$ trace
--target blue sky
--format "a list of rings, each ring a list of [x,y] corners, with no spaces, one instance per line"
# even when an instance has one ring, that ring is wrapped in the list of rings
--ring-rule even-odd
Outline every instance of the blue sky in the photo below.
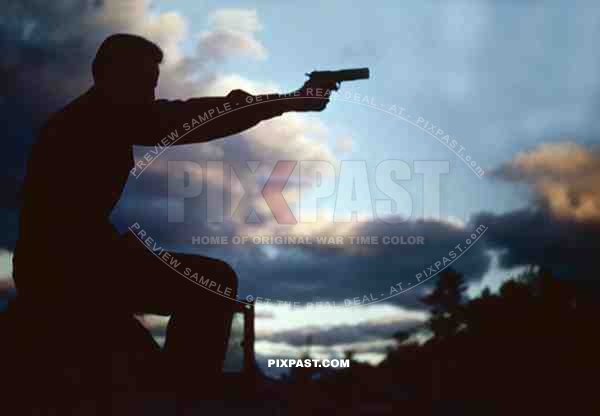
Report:
[[[600,56],[594,44],[600,29],[600,8],[593,1],[384,1],[353,4],[327,0],[311,6],[303,2],[157,1],[127,0],[77,7],[69,2],[41,5],[36,2],[15,2],[9,17],[0,20],[0,36],[6,48],[0,68],[10,82],[0,100],[9,144],[0,157],[9,202],[3,205],[1,273],[8,282],[10,254],[16,238],[15,196],[33,133],[45,116],[81,93],[90,84],[89,63],[100,41],[111,32],[124,31],[140,34],[158,43],[166,53],[159,92],[164,99],[226,94],[237,87],[253,93],[291,91],[303,84],[305,72],[369,66],[370,80],[344,83],[337,97],[349,92],[376,103],[377,108],[334,99],[323,113],[290,115],[264,123],[240,135],[206,145],[174,146],[138,180],[131,180],[113,220],[120,229],[137,221],[171,248],[227,259],[241,276],[241,292],[301,301],[338,300],[378,291],[424,269],[469,234],[472,226],[484,223],[490,227],[484,238],[454,265],[469,278],[472,294],[488,284],[495,288],[501,280],[530,263],[549,262],[557,268],[588,271],[591,262],[569,252],[590,253],[597,241],[595,223],[600,217],[600,199],[594,187],[600,177],[597,126]],[[398,159],[411,165],[422,160],[449,161],[449,171],[441,180],[441,219],[416,222],[423,214],[423,176],[416,174],[401,184],[412,194],[412,222],[396,229],[374,224],[353,224],[349,230],[327,222],[288,229],[266,218],[259,227],[234,222],[212,229],[202,221],[207,201],[204,195],[189,203],[185,224],[168,224],[165,219],[167,203],[165,163],[169,160],[186,160],[201,163],[215,157],[237,160],[324,160],[337,165],[342,160],[366,160],[372,185],[375,166],[383,160]],[[344,250],[334,252],[323,247],[200,247],[190,245],[190,236],[211,234],[232,235],[254,232],[265,234],[311,233],[373,235],[416,233],[427,237],[425,247],[382,248],[364,256]],[[269,316],[256,324],[263,337],[258,351],[264,357],[297,353],[298,334],[343,335],[357,316],[345,311],[318,315],[265,306]],[[355,342],[362,347],[365,359],[380,358],[392,323],[415,324],[421,291],[414,289],[388,302],[364,307],[360,329],[354,332]],[[486,174],[477,176],[458,155],[421,129],[384,111],[395,104],[414,120],[420,117],[458,142]],[[322,345],[321,353],[339,354],[341,346]],[[325,213],[334,208],[335,196],[321,202]],[[584,232],[587,239],[573,240],[572,230]],[[264,214],[262,201],[251,200],[258,213]],[[263,182],[270,172],[267,165],[259,176]],[[365,347],[361,333],[370,333]],[[344,349],[353,343],[344,338]],[[289,192],[291,206],[297,202]]]
[[[186,16],[190,35],[185,43],[188,52],[193,49],[195,35],[210,29],[207,18],[214,10],[231,7],[255,10],[262,29],[255,34],[268,52],[263,60],[234,59],[222,66],[223,70],[237,73],[254,80],[275,82],[285,90],[294,89],[303,80],[302,73],[310,70],[370,66],[372,75],[369,81],[343,84],[343,90],[356,91],[386,105],[398,104],[414,115],[431,121],[460,142],[487,173],[519,151],[534,146],[540,141],[559,140],[565,136],[587,141],[593,133],[591,110],[595,103],[589,91],[597,86],[598,57],[593,51],[592,41],[598,32],[596,8],[584,2],[406,2],[384,1],[362,6],[333,1],[322,2],[318,7],[309,7],[301,2],[259,2],[250,6],[242,2],[217,2],[170,1],[156,3],[159,11],[180,10]],[[446,148],[414,127],[385,114],[349,103],[340,102],[318,117],[333,129],[333,136],[351,135],[358,151],[345,157],[362,158],[373,164],[388,158],[396,158],[410,162],[425,158],[451,161],[451,174],[446,184],[447,193],[456,194],[459,189],[469,191],[443,199],[449,215],[464,218],[471,213],[481,211],[504,212],[526,205],[524,195],[510,186],[477,178]]]

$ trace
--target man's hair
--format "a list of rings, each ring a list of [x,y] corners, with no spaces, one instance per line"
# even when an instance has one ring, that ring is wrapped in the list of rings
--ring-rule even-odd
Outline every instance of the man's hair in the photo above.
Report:
[[[92,64],[92,73],[95,80],[101,79],[109,68],[118,68],[129,67],[149,60],[158,64],[162,62],[163,58],[163,52],[159,46],[152,42],[138,35],[120,33],[109,36],[103,41],[98,50]]]

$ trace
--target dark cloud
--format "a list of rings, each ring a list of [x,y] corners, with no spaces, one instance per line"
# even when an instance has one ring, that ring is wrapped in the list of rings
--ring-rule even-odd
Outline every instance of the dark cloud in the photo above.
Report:
[[[390,295],[392,286],[402,283],[404,289],[417,283],[416,276],[420,272],[423,277],[446,266],[455,268],[465,274],[467,281],[479,280],[490,267],[490,258],[487,253],[488,247],[483,235],[479,241],[468,246],[465,241],[470,238],[474,230],[435,221],[419,221],[397,226],[373,223],[356,225],[353,229],[352,236],[378,237],[379,245],[346,245],[335,247],[316,244],[316,236],[311,237],[315,244],[273,245],[232,244],[233,238],[244,234],[244,229],[238,226],[225,223],[212,230],[211,225],[198,219],[177,223],[167,223],[167,199],[150,199],[123,208],[119,216],[124,228],[136,222],[155,240],[174,251],[199,254],[223,259],[229,262],[240,276],[240,297],[251,295],[289,303],[302,302],[335,301],[342,306],[347,299],[366,296],[381,299]],[[419,297],[438,280],[434,277],[420,286],[392,298],[388,301],[412,307],[421,307]],[[424,245],[382,245],[382,236],[421,236],[424,240]],[[192,244],[192,237],[212,237],[226,236],[228,243],[222,245]],[[449,258],[452,250],[457,258],[451,265],[442,261]],[[460,251],[455,247],[460,244],[465,253],[459,257]],[[147,206],[155,204],[150,211]]]
[[[493,174],[498,178],[527,186],[531,191],[533,203],[529,208],[502,214],[480,213],[472,221],[489,225],[489,230],[486,234],[486,242],[490,247],[500,250],[500,267],[507,267],[534,264],[549,267],[559,274],[580,279],[595,279],[595,256],[600,245],[600,194],[597,187],[600,176],[600,157],[596,147],[587,147],[570,142],[540,145],[530,150],[522,152],[496,170]]]
[[[600,243],[600,225],[596,223],[580,222],[558,218],[539,208],[531,208],[501,215],[491,214],[479,214],[475,221],[489,223],[489,230],[486,234],[486,243],[492,248],[499,250],[500,256],[500,267],[505,268],[526,265],[541,265],[550,268],[558,274],[579,279],[595,279],[596,257]]]
[[[296,329],[278,332],[268,336],[262,336],[260,341],[267,341],[287,344],[298,347],[302,347],[306,345],[308,339],[310,339],[311,345],[320,346],[332,346],[346,344],[360,343],[369,341],[390,340],[396,332],[413,328],[423,322],[416,319],[404,319],[399,321],[380,322],[376,321],[370,322],[365,322],[355,325],[343,325],[323,328],[318,326],[310,327],[304,327]],[[371,346],[368,351],[374,352]],[[378,352],[385,352],[384,348]]]

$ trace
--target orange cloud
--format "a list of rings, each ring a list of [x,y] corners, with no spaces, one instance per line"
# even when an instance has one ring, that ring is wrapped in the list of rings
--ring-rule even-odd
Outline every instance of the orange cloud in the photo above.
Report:
[[[600,149],[586,147],[573,142],[542,144],[530,150],[518,153],[513,159],[494,172],[495,176],[514,182],[529,184],[535,195],[538,203],[552,215],[560,218],[581,221],[600,222],[600,191],[597,186],[600,181]]]

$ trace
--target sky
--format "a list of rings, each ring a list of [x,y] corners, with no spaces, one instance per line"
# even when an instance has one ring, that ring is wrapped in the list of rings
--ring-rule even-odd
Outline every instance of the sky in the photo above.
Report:
[[[0,277],[10,286],[10,258],[17,236],[18,192],[35,132],[47,116],[90,87],[90,62],[100,42],[110,33],[127,32],[143,35],[161,45],[165,54],[158,91],[160,98],[183,99],[198,96],[222,96],[237,88],[253,94],[292,91],[302,86],[308,71],[370,67],[371,79],[344,83],[323,113],[292,113],[263,123],[238,135],[206,144],[171,146],[139,177],[131,179],[111,220],[122,231],[136,222],[156,240],[170,249],[226,259],[240,276],[240,296],[273,300],[257,306],[258,358],[292,358],[303,351],[303,340],[312,335],[315,355],[340,356],[346,348],[358,350],[357,358],[375,362],[381,359],[394,331],[422,323],[426,316],[418,299],[436,282],[434,277],[422,283],[416,278],[461,243],[460,256],[450,265],[465,275],[474,296],[486,285],[496,289],[500,282],[531,264],[546,264],[566,278],[592,279],[600,213],[600,198],[594,185],[600,177],[600,159],[596,119],[600,86],[600,55],[593,46],[600,29],[600,8],[592,1],[384,1],[349,6],[348,2],[202,1],[17,1],[5,0],[0,24],[1,72],[0,102],[5,139],[0,158],[0,182],[3,192],[0,221]],[[320,201],[317,223],[278,224],[259,193],[279,160],[320,161],[332,165],[335,173],[322,179],[336,191]],[[364,220],[377,199],[387,199],[376,181],[391,174],[375,170],[383,161],[400,161],[407,166],[409,176],[397,181],[409,194],[386,219],[403,218],[399,225],[383,221],[339,223],[333,221],[335,210],[354,206],[342,193],[363,177],[357,166],[364,166],[369,198],[362,187],[354,196],[363,202],[356,215]],[[244,199],[255,220],[232,218],[217,224],[207,224],[208,192],[221,186],[215,171],[208,168],[207,161],[262,161],[255,172],[244,171],[243,190],[233,180],[224,188],[228,199]],[[245,236],[343,236],[344,244],[237,245],[192,244],[193,236]],[[169,192],[169,161],[186,161],[191,182],[205,184],[200,196],[187,199]],[[296,167],[282,194],[298,218],[301,192],[317,193],[312,167],[306,183]],[[436,177],[417,172],[422,161],[447,163],[447,172]],[[383,236],[424,237],[423,245],[383,245]],[[381,243],[359,246],[348,244],[348,236],[378,237]],[[309,310],[308,305],[320,302],[345,306],[348,300],[356,307]],[[173,206],[185,209],[184,223],[167,220]],[[342,164],[354,161],[354,178],[342,174]],[[85,154],[101,160],[101,147],[84,149]],[[481,224],[486,230],[471,243],[465,243]],[[136,154],[140,160],[150,149],[138,147]],[[439,201],[439,216],[427,201]],[[400,294],[391,293],[399,282],[404,286]]]

